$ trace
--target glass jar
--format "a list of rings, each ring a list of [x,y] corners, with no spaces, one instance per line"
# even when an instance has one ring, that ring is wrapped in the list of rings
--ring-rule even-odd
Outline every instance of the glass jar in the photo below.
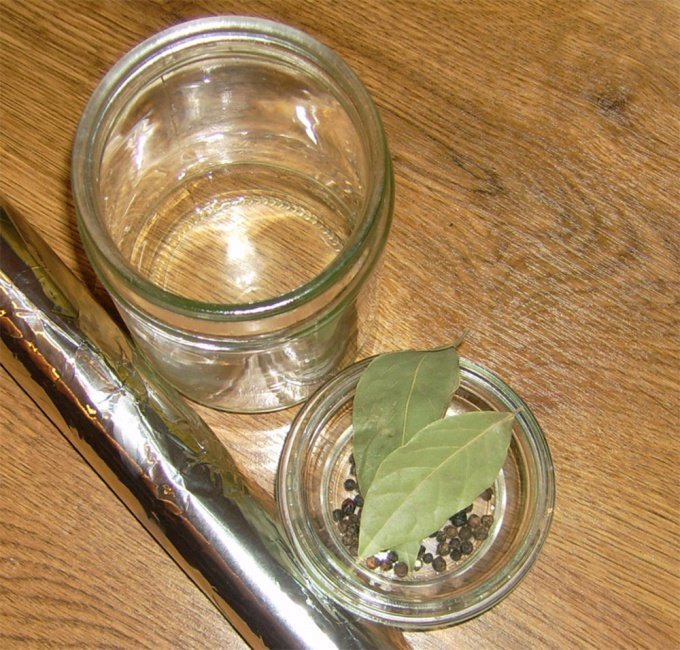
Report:
[[[554,473],[549,448],[538,423],[529,408],[514,391],[492,373],[473,362],[461,358],[461,383],[452,400],[447,416],[475,410],[517,411],[508,456],[495,484],[472,504],[472,513],[493,519],[486,537],[474,543],[474,551],[455,560],[447,559],[446,569],[439,572],[426,565],[400,579],[393,570],[372,569],[355,557],[343,541],[343,532],[332,514],[348,496],[345,482],[350,473],[352,446],[352,401],[358,382],[370,359],[357,363],[341,373],[316,393],[299,412],[284,445],[277,480],[277,495],[282,520],[295,553],[316,592],[360,616],[382,623],[412,630],[430,630],[462,622],[482,613],[502,600],[518,585],[535,561],[547,537],[552,518],[555,496]],[[428,550],[434,549],[437,539],[423,540]]]
[[[305,33],[268,20],[232,16],[193,20],[157,34],[127,53],[102,80],[86,107],[76,135],[72,165],[73,190],[81,235],[89,258],[140,348],[158,372],[191,400],[220,409],[248,412],[270,411],[298,403],[357,356],[368,336],[375,275],[388,234],[393,210],[393,174],[386,140],[377,110],[360,80],[334,52]]]

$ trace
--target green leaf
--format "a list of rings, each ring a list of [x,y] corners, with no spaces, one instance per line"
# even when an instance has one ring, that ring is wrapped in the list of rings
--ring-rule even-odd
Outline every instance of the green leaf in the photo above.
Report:
[[[434,421],[443,417],[460,382],[459,357],[455,346],[429,351],[409,351],[384,354],[375,358],[364,372],[357,386],[353,407],[354,456],[358,483],[364,495],[368,492],[378,467],[385,457],[399,447],[407,443],[416,432]]]
[[[470,504],[477,496],[494,483],[504,463],[511,438],[514,414],[493,411],[467,413],[442,419],[423,428],[404,446],[397,449],[384,459],[377,471],[372,485],[365,498],[361,519],[359,542],[359,557],[366,558],[381,551],[412,546],[440,527],[448,517]]]
[[[421,544],[421,539],[416,542],[412,542],[406,545],[400,547],[390,548],[390,550],[395,550],[400,561],[406,563],[412,570],[417,559]]]

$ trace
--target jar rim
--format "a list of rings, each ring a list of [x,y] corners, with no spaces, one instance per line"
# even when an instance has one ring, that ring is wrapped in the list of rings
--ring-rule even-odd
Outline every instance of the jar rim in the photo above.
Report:
[[[273,317],[307,304],[344,280],[358,264],[362,264],[361,275],[368,275],[384,247],[391,223],[394,195],[392,163],[380,115],[368,91],[359,77],[332,49],[301,30],[272,20],[243,16],[217,16],[190,20],[161,31],[133,47],[105,74],[87,103],[76,131],[72,156],[72,186],[79,228],[87,249],[96,239],[98,248],[105,253],[103,260],[91,260],[95,266],[102,264],[128,287],[156,307],[194,318],[213,320],[243,321]],[[376,179],[367,198],[365,208],[350,239],[328,265],[316,276],[292,290],[267,299],[246,303],[203,302],[173,293],[148,280],[123,258],[98,215],[95,186],[98,164],[96,160],[94,143],[107,116],[114,97],[119,96],[151,64],[185,48],[225,39],[262,44],[273,43],[288,50],[297,57],[313,62],[336,81],[366,125],[371,154],[377,164],[372,166]],[[377,243],[366,259],[362,260],[366,244],[375,239]],[[95,215],[88,219],[84,215]]]

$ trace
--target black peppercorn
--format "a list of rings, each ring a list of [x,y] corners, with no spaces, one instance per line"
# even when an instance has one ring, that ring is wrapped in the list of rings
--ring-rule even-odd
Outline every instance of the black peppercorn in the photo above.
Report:
[[[342,512],[345,516],[350,515],[354,513],[356,507],[353,499],[348,498],[343,501],[342,506]]]
[[[476,540],[481,541],[487,538],[488,536],[488,531],[487,529],[483,527],[479,527],[473,531],[473,536]]]
[[[467,555],[471,554],[473,550],[473,543],[469,540],[465,540],[467,541],[463,541],[461,545],[460,550],[462,554]]]
[[[405,577],[408,573],[408,565],[403,562],[397,562],[394,566],[394,572],[397,577],[401,578]]]
[[[433,559],[433,557],[432,553],[428,552],[424,553],[421,559],[422,559],[423,563],[428,564],[432,563]]]
[[[364,499],[362,495],[361,494],[357,494],[354,498],[354,502],[356,507],[358,508],[362,508],[364,504]]]
[[[481,525],[481,519],[479,515],[475,514],[471,514],[468,518],[467,524],[473,531]]]
[[[466,525],[462,527],[461,527],[459,531],[458,535],[462,541],[469,540],[472,536],[472,531],[470,527]]]
[[[442,556],[438,556],[433,559],[432,564],[433,569],[437,572],[443,572],[446,568],[446,560]]]
[[[462,553],[460,547],[452,549],[451,550],[449,556],[453,561],[457,561],[461,559],[462,555]]]
[[[378,568],[380,565],[380,561],[376,556],[372,556],[366,559],[366,565],[369,569],[373,570]]]
[[[457,535],[457,528],[452,525],[447,525],[443,530],[443,532],[446,538],[450,540],[451,539],[455,538]]]
[[[482,525],[488,528],[492,527],[491,526],[494,522],[494,516],[489,514],[487,514],[482,516],[481,521]]]
[[[350,491],[350,492],[355,490],[357,486],[356,480],[349,478],[345,480],[344,485],[345,490]]]
[[[332,514],[334,522],[339,522],[343,517],[344,516],[342,510],[338,508],[338,509],[333,510]]]
[[[463,510],[453,515],[450,520],[453,526],[460,527],[467,523],[467,513]]]
[[[444,541],[445,542],[440,542],[437,547],[437,552],[438,554],[443,556],[448,555],[450,551],[450,547],[448,543]]]

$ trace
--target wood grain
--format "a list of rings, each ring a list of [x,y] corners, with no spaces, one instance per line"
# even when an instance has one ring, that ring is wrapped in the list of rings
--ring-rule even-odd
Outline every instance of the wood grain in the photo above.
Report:
[[[678,104],[680,9],[674,0],[416,1],[302,1],[0,0],[0,192],[44,234],[58,253],[102,301],[107,301],[84,255],[77,232],[69,183],[70,151],[79,115],[103,73],[132,46],[160,29],[185,19],[217,13],[244,13],[281,20],[304,29],[333,47],[365,80],[383,116],[394,160],[397,187],[395,220],[382,275],[374,351],[442,345],[471,328],[463,353],[502,375],[534,409],[553,451],[558,493],[553,529],[538,563],[514,593],[494,609],[470,623],[433,633],[407,635],[414,648],[671,648],[680,645],[678,551],[678,413],[680,409],[680,237],[678,233]],[[244,648],[233,629],[144,531],[3,370],[0,399],[0,646],[11,648],[71,647],[130,648]],[[272,491],[280,447],[294,410],[258,418],[199,411],[263,488]]]

